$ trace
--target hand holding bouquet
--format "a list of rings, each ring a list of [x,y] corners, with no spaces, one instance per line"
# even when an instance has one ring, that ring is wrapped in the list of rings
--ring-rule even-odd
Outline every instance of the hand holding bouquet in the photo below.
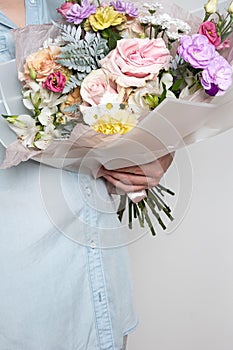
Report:
[[[24,82],[23,93],[23,104],[30,113],[5,117],[19,137],[17,145],[25,148],[24,160],[42,154],[44,158],[48,153],[51,159],[56,156],[55,147],[61,150],[67,140],[73,144],[68,154],[75,165],[75,153],[83,147],[96,149],[101,145],[112,145],[119,139],[124,140],[124,135],[134,135],[138,127],[155,112],[170,99],[209,101],[215,96],[222,96],[232,84],[232,58],[231,41],[227,38],[232,30],[232,5],[230,5],[225,18],[209,7],[214,1],[207,2],[205,20],[198,29],[180,19],[164,13],[160,4],[144,4],[140,11],[131,3],[118,0],[109,4],[99,2],[95,5],[87,0],[81,1],[66,1],[58,10],[65,22],[54,26],[59,30],[45,42],[38,41],[39,49],[26,56],[23,68],[20,73],[20,79]],[[154,234],[154,230],[148,212],[149,208],[164,229],[165,227],[158,212],[162,211],[172,220],[170,210],[161,197],[166,189],[159,185],[154,189],[149,189],[145,191],[143,200],[136,204],[130,199],[128,204],[130,226],[133,216],[138,218],[141,225],[146,221]],[[14,152],[15,161],[9,165],[17,165],[22,159],[15,146],[10,146],[7,153],[10,158]],[[119,215],[120,219],[124,210],[127,197],[122,194]],[[189,136],[187,129],[182,138]],[[163,149],[162,155],[170,152]],[[173,149],[179,148],[175,144]],[[6,160],[5,164],[11,163]]]

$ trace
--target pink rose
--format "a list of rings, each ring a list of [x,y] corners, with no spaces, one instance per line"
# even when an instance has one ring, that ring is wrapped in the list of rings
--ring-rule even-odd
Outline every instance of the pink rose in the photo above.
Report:
[[[157,76],[161,69],[167,69],[170,61],[170,54],[162,38],[152,39],[147,38],[143,39],[135,38],[133,39],[122,39],[117,42],[117,47],[113,50],[100,62],[103,68],[116,82],[118,84],[124,87],[141,87],[145,85],[147,80],[152,80]]]
[[[102,69],[98,69],[92,71],[86,76],[81,85],[80,93],[82,98],[85,103],[87,103],[92,106],[100,104],[102,98],[106,93],[116,95],[117,98],[118,93],[116,84],[110,80],[109,79]]]
[[[66,18],[66,14],[74,4],[73,2],[66,2],[62,4],[61,7],[57,9],[57,12],[61,14],[63,18]]]
[[[62,92],[65,86],[66,82],[66,78],[59,70],[58,72],[52,73],[47,77],[46,81],[42,83],[43,88],[46,89],[50,90],[53,92]]]
[[[210,21],[205,21],[207,22],[202,23],[199,29],[199,34],[205,35],[208,39],[210,43],[214,45],[216,48],[220,45],[221,41],[221,37],[219,36],[217,32],[216,25],[215,23]]]

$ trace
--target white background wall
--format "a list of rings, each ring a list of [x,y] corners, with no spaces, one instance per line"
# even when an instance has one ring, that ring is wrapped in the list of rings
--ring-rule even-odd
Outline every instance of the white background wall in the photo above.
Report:
[[[182,221],[178,209],[177,226],[175,230],[170,229],[170,234],[160,233],[154,238],[148,234],[136,242],[130,245],[135,295],[135,303],[139,320],[138,328],[128,339],[128,350],[233,350],[233,196],[233,130],[209,140],[189,147],[189,158],[184,150],[177,152],[174,163],[166,176],[166,182],[173,188],[179,191],[177,179],[177,171],[181,175],[183,187],[178,198],[185,200],[191,184],[193,188],[189,207]],[[200,8],[206,1],[197,0],[190,2],[183,0],[176,0],[177,4],[190,9]],[[177,208],[182,207],[178,200]],[[192,175],[190,170],[191,163]]]

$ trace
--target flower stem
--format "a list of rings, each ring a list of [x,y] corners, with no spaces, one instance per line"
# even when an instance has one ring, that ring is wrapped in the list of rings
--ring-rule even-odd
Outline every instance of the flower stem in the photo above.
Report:
[[[161,215],[164,213],[171,222],[174,219],[171,214],[171,210],[169,207],[161,197],[164,197],[166,193],[170,195],[174,195],[174,192],[167,188],[161,185],[157,185],[156,187],[146,190],[147,197],[138,203],[133,203],[129,197],[127,201],[127,195],[125,194],[120,196],[120,201],[119,206],[117,212],[119,220],[122,221],[124,212],[127,208],[128,212],[128,226],[131,230],[133,227],[133,221],[138,220],[141,228],[145,228],[145,222],[146,222],[153,236],[157,234],[156,233],[152,221],[150,217],[150,212],[164,231],[166,226],[162,219]]]

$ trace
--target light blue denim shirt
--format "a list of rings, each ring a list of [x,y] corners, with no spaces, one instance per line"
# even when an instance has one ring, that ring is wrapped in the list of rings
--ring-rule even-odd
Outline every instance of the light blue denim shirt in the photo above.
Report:
[[[94,180],[91,175],[74,173],[45,166],[31,160],[16,167],[0,171],[0,343],[0,350],[120,350],[122,346],[123,336],[133,330],[137,321],[133,311],[127,247],[121,245],[125,232],[114,213],[114,204],[108,194],[103,180]],[[62,2],[57,0],[26,0],[26,16],[27,24],[45,23],[57,18],[56,9]],[[14,57],[14,46],[11,38],[10,29],[16,26],[0,12],[0,60],[5,61]],[[4,147],[0,144],[0,164],[5,154]],[[103,235],[107,249],[99,249]]]

